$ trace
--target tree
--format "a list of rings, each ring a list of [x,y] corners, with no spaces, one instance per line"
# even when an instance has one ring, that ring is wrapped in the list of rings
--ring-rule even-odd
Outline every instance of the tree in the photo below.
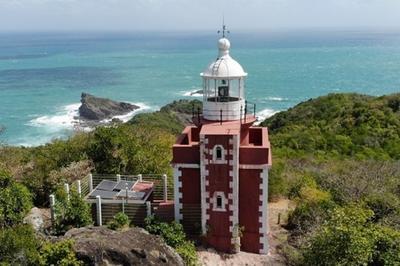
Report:
[[[32,206],[32,199],[31,195],[26,187],[18,183],[11,177],[9,173],[5,171],[0,169],[0,228],[11,227],[22,223],[24,217],[28,213]]]
[[[306,265],[347,265],[351,266],[368,265],[372,260],[374,253],[375,241],[376,237],[375,232],[375,227],[368,221],[373,215],[372,210],[364,209],[355,205],[344,207],[339,207],[335,209],[327,223],[321,227],[317,234],[312,238],[310,244],[306,249],[304,255]]]

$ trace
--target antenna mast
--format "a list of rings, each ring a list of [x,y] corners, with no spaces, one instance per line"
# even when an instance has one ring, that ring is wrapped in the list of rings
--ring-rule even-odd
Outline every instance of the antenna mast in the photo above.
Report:
[[[218,30],[218,34],[221,33],[222,33],[222,37],[225,38],[227,34],[231,33],[230,32],[229,29],[228,31],[224,21],[224,15],[223,17],[222,30]]]

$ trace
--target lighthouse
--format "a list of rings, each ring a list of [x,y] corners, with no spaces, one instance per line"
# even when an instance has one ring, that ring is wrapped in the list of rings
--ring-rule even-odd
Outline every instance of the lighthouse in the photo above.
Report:
[[[234,252],[243,251],[262,254],[268,254],[268,172],[271,166],[271,151],[267,128],[259,127],[253,125],[256,120],[256,106],[245,99],[245,81],[247,74],[239,63],[230,56],[231,43],[226,37],[226,27],[223,25],[222,36],[217,42],[218,56],[200,75],[203,83],[203,109],[193,110],[193,124],[185,128],[173,146],[173,156],[172,165],[174,169],[174,213],[176,221],[182,223],[186,232],[193,235],[197,234],[202,236],[206,242],[217,250],[225,252]]]

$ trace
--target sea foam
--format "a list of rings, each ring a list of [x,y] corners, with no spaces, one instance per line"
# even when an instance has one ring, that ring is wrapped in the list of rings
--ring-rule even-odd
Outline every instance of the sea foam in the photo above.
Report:
[[[80,115],[78,110],[81,104],[79,103],[73,103],[75,104],[70,104],[63,107],[58,111],[57,111],[55,115],[49,115],[41,116],[31,120],[28,124],[30,126],[37,127],[46,128],[50,131],[58,131],[59,129],[63,129],[72,128],[75,124],[79,122],[77,118]]]
[[[107,123],[111,121],[113,119],[118,119],[122,121],[123,122],[127,122],[134,116],[138,113],[147,110],[152,109],[152,108],[144,103],[130,103],[134,105],[139,106],[139,108],[124,115],[122,115],[114,116],[113,118],[109,119],[102,120],[101,123]]]
[[[56,111],[54,115],[46,115],[37,117],[29,121],[28,126],[36,127],[44,129],[47,132],[51,132],[55,133],[64,131],[69,130],[77,129],[90,132],[91,128],[80,123],[79,118],[79,107],[82,105],[79,103],[75,103],[64,106],[58,111]],[[138,113],[152,108],[144,103],[130,103],[139,106],[139,109],[137,109],[124,115],[119,115],[115,116],[110,119],[105,119],[99,122],[99,124],[105,124],[109,123],[112,119],[116,118],[124,122],[129,121],[132,117]]]
[[[271,97],[266,97],[265,100],[270,101],[287,101],[290,99],[281,97],[277,97],[269,96]]]
[[[202,88],[192,88],[192,90],[188,91],[183,91],[182,94],[183,96],[190,97],[203,97],[203,94],[202,93],[198,93],[198,91],[202,90]]]
[[[262,111],[258,112],[256,116],[257,120],[257,122],[255,124],[257,125],[264,121],[266,119],[270,117],[279,112],[280,111],[276,111],[271,109],[263,109]]]

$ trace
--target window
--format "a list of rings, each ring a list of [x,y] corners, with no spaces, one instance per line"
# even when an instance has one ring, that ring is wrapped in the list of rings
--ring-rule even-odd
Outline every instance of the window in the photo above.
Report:
[[[223,208],[222,207],[222,197],[221,196],[217,196],[216,201],[216,207],[219,209]]]
[[[228,162],[225,159],[225,155],[226,157],[225,151],[222,145],[216,145],[211,152],[212,152],[212,163],[217,164],[224,164]]]
[[[217,147],[216,150],[216,158],[217,160],[221,160],[222,158],[222,151],[221,147]]]
[[[212,206],[212,210],[218,212],[223,212],[227,211],[227,200],[225,197],[225,193],[221,191],[216,191],[217,192],[214,192],[212,200],[211,198]]]

